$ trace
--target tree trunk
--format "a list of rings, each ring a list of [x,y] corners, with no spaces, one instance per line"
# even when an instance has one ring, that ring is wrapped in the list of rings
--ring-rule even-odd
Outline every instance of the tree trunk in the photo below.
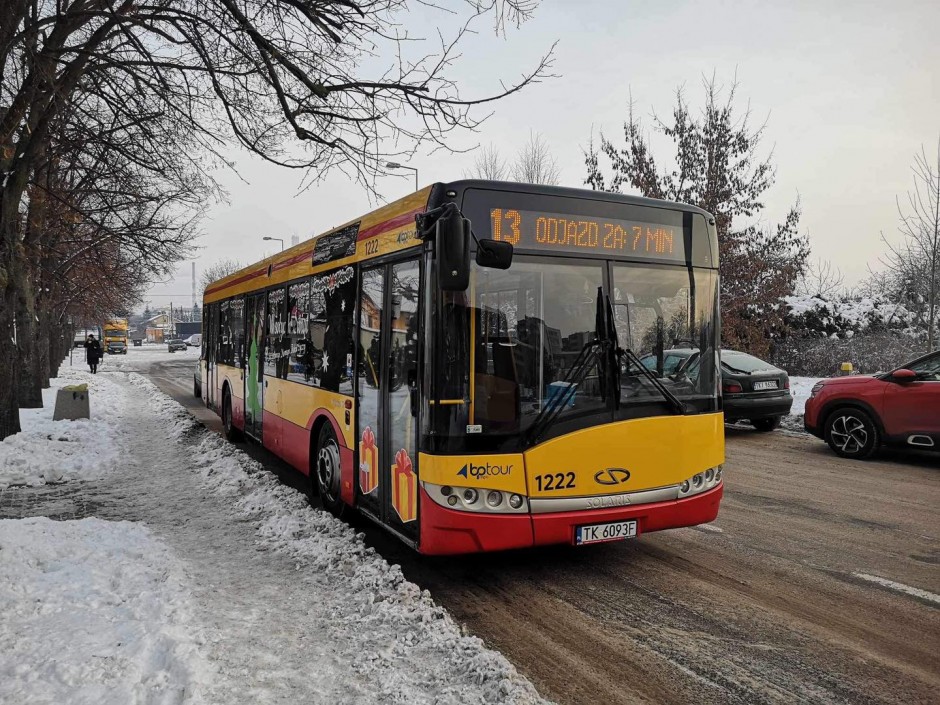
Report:
[[[50,362],[55,352],[51,347],[51,315],[44,305],[40,305],[38,313],[39,321],[38,325],[37,350],[39,355],[38,366],[38,374],[40,387],[47,390],[50,386],[49,380],[51,375],[50,366]]]
[[[0,272],[0,278],[7,279],[3,284],[0,306],[0,375],[0,440],[21,431],[19,416],[17,375],[19,359],[14,339],[15,333],[15,314],[16,302],[13,266],[14,253],[3,251],[3,268]]]
[[[15,327],[18,289],[25,269],[18,240],[17,223],[18,215],[17,211],[18,195],[10,184],[0,195],[0,297],[0,392],[0,441],[20,431],[17,382],[19,358],[15,341]]]
[[[50,378],[57,378],[60,367],[65,357],[70,351],[65,348],[64,341],[68,339],[70,347],[72,344],[73,334],[65,326],[52,321],[48,343],[50,352],[49,357],[49,374]]]
[[[32,297],[32,288],[23,276],[23,285],[17,297],[16,339],[19,358],[18,391],[18,408],[42,408],[43,404],[39,375],[38,333],[35,316],[35,303]]]

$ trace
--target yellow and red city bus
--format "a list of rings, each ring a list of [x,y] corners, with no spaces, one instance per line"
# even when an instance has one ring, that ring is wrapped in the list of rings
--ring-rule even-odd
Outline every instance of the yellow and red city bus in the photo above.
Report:
[[[718,249],[713,217],[693,206],[608,193],[490,181],[467,180],[433,185],[209,285],[205,291],[202,363],[203,400],[220,414],[228,437],[248,435],[304,473],[326,508],[337,514],[354,507],[424,554],[456,554],[554,544],[587,544],[713,521],[723,492],[724,435],[719,390]],[[669,348],[695,348],[689,363],[676,371],[664,363]]]

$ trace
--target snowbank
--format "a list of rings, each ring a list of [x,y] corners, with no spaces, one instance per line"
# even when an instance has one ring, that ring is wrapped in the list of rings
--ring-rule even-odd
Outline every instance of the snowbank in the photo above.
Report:
[[[92,703],[99,705],[198,703],[198,683],[211,673],[198,650],[198,631],[192,627],[179,566],[165,546],[140,525],[128,522],[108,522],[93,518],[63,522],[40,518],[0,521],[0,604],[4,612],[0,624],[0,703]]]
[[[804,414],[805,404],[810,396],[812,388],[815,384],[823,378],[813,377],[790,376],[791,391],[794,401],[791,410],[791,416],[801,416]]]
[[[162,394],[147,379],[132,373],[131,382],[149,395],[151,408],[158,413],[177,440],[197,440],[192,461],[210,491],[227,499],[242,518],[256,523],[258,542],[298,560],[298,568],[319,576],[323,589],[314,602],[329,618],[333,647],[353,673],[337,674],[337,678],[355,678],[358,683],[371,683],[376,690],[374,697],[380,702],[543,703],[531,684],[500,653],[488,649],[479,638],[465,635],[444,609],[435,604],[429,593],[405,579],[398,565],[391,565],[363,542],[363,535],[324,511],[311,509],[304,496],[284,485],[252,459],[214,433],[206,432],[179,404]]]
[[[5,485],[98,478],[84,490],[87,499],[110,496],[99,513],[114,519],[130,516],[134,522],[85,519],[61,523],[39,518],[0,521],[0,702],[124,704],[202,702],[543,703],[533,686],[502,655],[463,631],[442,607],[372,549],[352,527],[317,509],[237,448],[198,424],[190,414],[132,369],[141,363],[166,357],[156,350],[107,361],[97,376],[76,368],[64,368],[56,386],[83,381],[90,385],[92,420],[51,422],[54,389],[49,391],[47,408],[22,414],[24,431],[0,445],[0,475]],[[152,457],[154,438],[160,438],[163,472],[149,472],[136,459]],[[266,576],[256,578],[240,561],[247,552],[258,558]],[[284,636],[284,620],[299,626],[292,640]],[[36,491],[9,486],[4,493]],[[218,568],[215,572],[201,570],[205,562]]]
[[[77,479],[88,480],[100,477],[118,467],[122,447],[126,443],[121,438],[121,420],[126,412],[126,401],[123,395],[115,393],[116,382],[101,374],[93,375],[80,368],[64,366],[60,371],[60,377],[51,381],[52,388],[43,391],[44,408],[21,410],[20,415],[23,431],[0,442],[0,488],[21,485],[39,485]],[[91,403],[91,418],[73,421],[65,420],[53,421],[55,394],[60,387],[78,383],[88,383]]]

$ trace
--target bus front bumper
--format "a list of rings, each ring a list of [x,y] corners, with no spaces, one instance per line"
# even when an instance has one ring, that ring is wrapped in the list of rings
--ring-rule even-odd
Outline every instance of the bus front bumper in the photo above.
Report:
[[[622,507],[587,511],[510,515],[457,511],[440,506],[429,497],[423,487],[419,487],[421,519],[420,553],[428,555],[446,555],[492,551],[560,544],[573,544],[577,526],[628,520],[637,520],[637,536],[653,531],[697,525],[713,521],[717,516],[723,489],[723,482],[717,487],[689,498]]]

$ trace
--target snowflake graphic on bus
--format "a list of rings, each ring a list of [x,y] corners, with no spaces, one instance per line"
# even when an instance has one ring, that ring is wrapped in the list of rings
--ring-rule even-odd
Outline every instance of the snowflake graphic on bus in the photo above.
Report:
[[[361,441],[359,445],[359,482],[362,493],[367,495],[375,491],[379,485],[378,472],[379,467],[378,458],[378,450],[376,442],[376,436],[369,425],[363,431]]]

